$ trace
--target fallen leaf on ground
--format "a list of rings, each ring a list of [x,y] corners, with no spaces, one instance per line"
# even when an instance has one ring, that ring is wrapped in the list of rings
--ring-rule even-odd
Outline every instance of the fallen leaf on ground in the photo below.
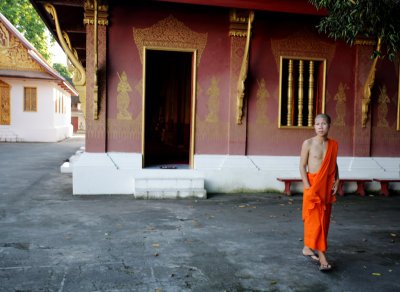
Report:
[[[272,215],[270,215],[270,218],[276,218],[276,216]]]
[[[365,242],[368,240],[365,238],[363,238],[362,241]]]
[[[159,253],[157,252],[153,255],[157,257],[159,256]]]
[[[154,244],[151,246],[156,247],[160,247],[160,244]]]
[[[148,227],[147,230],[154,230],[156,228],[154,227]]]
[[[70,240],[72,238],[70,237],[65,237],[65,239]]]
[[[393,237],[396,237],[398,235],[394,233],[389,234]]]
[[[299,241],[303,241],[303,239],[301,238],[299,238]]]
[[[116,225],[120,227],[124,225],[125,224],[118,224]]]
[[[374,197],[374,195],[370,194],[369,197]]]
[[[110,234],[108,233],[104,233],[105,236],[108,236]]]
[[[389,268],[388,272],[392,272],[391,268],[390,270]]]
[[[190,205],[189,208],[194,208],[194,206],[192,205]]]
[[[271,280],[270,285],[273,285],[277,283],[276,281],[272,281]]]
[[[285,204],[280,204],[280,206],[285,206]]]
[[[200,223],[196,223],[196,226],[200,226],[201,224]]]
[[[240,205],[239,208],[245,208],[247,206],[245,205]]]

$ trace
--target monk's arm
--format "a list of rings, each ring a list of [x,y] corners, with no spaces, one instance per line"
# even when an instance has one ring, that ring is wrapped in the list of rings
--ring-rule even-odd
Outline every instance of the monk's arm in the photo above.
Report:
[[[304,141],[302,146],[300,160],[300,166],[299,168],[300,172],[304,187],[307,189],[310,188],[310,184],[308,180],[307,174],[307,170],[309,151],[309,144],[307,140],[305,141]]]
[[[332,190],[332,195],[335,195],[337,193],[339,185],[339,171],[337,163],[336,162],[335,177],[334,184]]]

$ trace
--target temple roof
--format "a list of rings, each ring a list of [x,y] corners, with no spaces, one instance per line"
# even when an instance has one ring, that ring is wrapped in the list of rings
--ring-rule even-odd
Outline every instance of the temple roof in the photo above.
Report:
[[[64,31],[68,34],[72,48],[76,49],[78,56],[84,67],[86,67],[86,31],[84,23],[84,8],[85,0],[29,0],[33,5],[57,41],[58,39],[54,21],[51,15],[50,16],[44,7],[46,3],[52,4],[56,9],[61,28]],[[326,15],[325,10],[318,10],[306,0],[146,0],[141,2],[147,2],[151,1],[158,2],[168,2],[188,4],[214,6],[232,8],[289,13],[305,14],[310,15]],[[127,0],[113,0],[111,1],[99,0],[99,5],[103,5],[107,3],[114,6],[120,3],[127,3]]]
[[[72,95],[77,95],[77,92],[69,82],[55,70],[16,28],[0,13],[0,76],[5,77],[25,78],[46,79],[55,81],[64,89]]]

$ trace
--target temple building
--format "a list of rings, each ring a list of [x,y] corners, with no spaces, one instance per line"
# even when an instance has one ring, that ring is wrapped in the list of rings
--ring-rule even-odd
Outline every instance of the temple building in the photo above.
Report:
[[[0,137],[0,141],[11,142],[56,142],[72,136],[71,113],[71,95],[77,95],[76,91],[71,84],[46,62],[40,54],[19,32],[0,12]]]
[[[352,46],[331,39],[317,31],[316,27],[325,11],[317,11],[307,0],[239,0],[225,1],[191,0],[117,1],[86,0],[46,1],[30,0],[64,49],[75,69],[74,84],[79,92],[86,123],[86,151],[73,166],[73,194],[129,194],[137,198],[206,197],[206,193],[283,191],[284,185],[278,177],[299,177],[299,158],[302,142],[314,135],[313,120],[317,113],[325,112],[333,118],[329,136],[339,142],[339,166],[341,177],[399,178],[400,156],[399,63],[383,59],[377,63],[375,79],[369,97],[364,94],[372,64],[371,55],[376,44],[373,40],[360,39]],[[379,183],[373,181],[365,187],[372,190],[379,188]],[[344,186],[350,191],[356,184],[349,183]],[[301,191],[301,184],[292,186]],[[392,184],[392,188],[400,188],[399,184]]]

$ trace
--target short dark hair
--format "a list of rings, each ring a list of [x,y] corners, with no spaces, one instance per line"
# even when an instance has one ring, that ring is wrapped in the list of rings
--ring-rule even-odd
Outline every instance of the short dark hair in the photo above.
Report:
[[[315,118],[314,121],[318,118],[325,118],[330,126],[331,122],[331,120],[330,116],[324,113],[322,113],[318,114]]]

